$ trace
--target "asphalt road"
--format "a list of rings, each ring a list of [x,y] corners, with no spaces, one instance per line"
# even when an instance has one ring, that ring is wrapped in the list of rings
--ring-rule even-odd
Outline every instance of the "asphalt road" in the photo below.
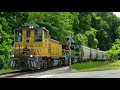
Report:
[[[64,67],[64,68],[55,69],[39,73],[30,74],[18,76],[13,78],[120,78],[120,69],[116,70],[111,70],[101,71],[87,72],[79,72],[75,70],[69,70],[68,67]]]

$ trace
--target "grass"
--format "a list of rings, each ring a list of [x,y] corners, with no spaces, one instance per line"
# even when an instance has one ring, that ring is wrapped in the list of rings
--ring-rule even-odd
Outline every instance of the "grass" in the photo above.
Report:
[[[5,73],[14,72],[16,70],[8,69],[1,69],[0,71],[0,75],[1,73]]]
[[[113,62],[103,61],[89,62],[85,62],[74,64],[73,63],[72,68],[77,70],[80,71],[84,71],[82,72],[87,71],[96,71],[109,70],[116,69],[120,69],[120,60],[118,60]],[[16,70],[8,69],[2,69],[1,71],[0,69],[0,74],[3,73],[13,72]]]
[[[118,60],[113,62],[103,61],[90,62],[86,62],[74,64],[73,63],[72,68],[77,70],[80,71],[96,71],[109,70],[116,69],[120,69],[120,60]]]

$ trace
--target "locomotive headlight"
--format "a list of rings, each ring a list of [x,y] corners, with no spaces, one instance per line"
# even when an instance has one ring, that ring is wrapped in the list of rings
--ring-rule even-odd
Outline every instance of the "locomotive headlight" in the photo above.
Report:
[[[14,57],[14,55],[11,56]]]
[[[29,28],[35,28],[33,26],[29,26]]]
[[[30,55],[30,57],[33,57],[33,55]]]

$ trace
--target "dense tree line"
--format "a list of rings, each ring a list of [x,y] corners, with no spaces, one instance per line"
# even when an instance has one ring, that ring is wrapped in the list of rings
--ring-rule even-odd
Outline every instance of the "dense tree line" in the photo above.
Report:
[[[13,41],[13,30],[17,28],[18,26],[28,24],[38,24],[47,28],[50,32],[51,38],[55,39],[64,43],[66,43],[66,39],[65,37],[70,34],[74,34],[75,35],[74,40],[78,43],[83,45],[88,46],[92,48],[108,51],[109,57],[110,57],[113,59],[115,59],[116,55],[118,60],[119,58],[119,53],[120,47],[119,49],[120,42],[119,38],[120,34],[120,18],[116,17],[112,12],[1,12],[0,15],[0,68],[8,68],[8,67],[10,63],[10,53],[12,49]],[[115,51],[115,53],[112,52]]]

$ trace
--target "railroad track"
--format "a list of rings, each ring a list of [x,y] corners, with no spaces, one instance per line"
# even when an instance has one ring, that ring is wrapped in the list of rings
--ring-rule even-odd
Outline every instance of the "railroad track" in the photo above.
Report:
[[[13,72],[0,74],[0,78],[8,78],[16,76],[22,75],[28,72],[23,71],[25,72],[21,71],[15,71]]]
[[[0,78],[11,78],[17,76],[28,74],[36,73],[40,72],[38,73],[43,72],[50,70],[64,67],[69,66],[67,65],[65,66],[60,66],[62,67],[58,66],[52,67],[51,68],[41,69],[28,71],[17,71],[13,72],[5,73],[0,74]],[[96,60],[95,62],[97,62]]]
[[[55,67],[43,69],[34,70],[26,71],[18,71],[6,73],[0,74],[0,78],[11,78],[17,76],[28,74],[36,73],[40,72],[38,73],[43,72],[50,70],[58,68],[66,67],[67,66],[62,66],[60,67]]]

